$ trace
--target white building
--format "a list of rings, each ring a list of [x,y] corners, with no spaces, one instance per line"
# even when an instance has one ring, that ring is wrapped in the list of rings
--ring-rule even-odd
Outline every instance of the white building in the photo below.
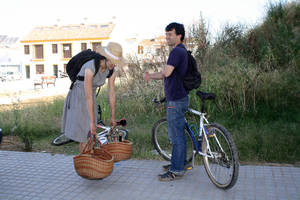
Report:
[[[21,56],[22,58],[22,53],[19,47],[19,39],[15,37],[10,37],[6,35],[0,35],[0,76],[7,72],[12,72],[21,73],[22,71],[22,61]]]
[[[58,71],[66,72],[66,65],[71,58],[73,56],[85,49],[90,49],[95,50],[98,46],[107,44],[111,40],[110,36],[115,26],[112,22],[105,24],[84,24],[66,25],[42,26],[36,27],[26,36],[20,41],[24,49],[22,63],[23,72],[25,72],[24,76],[28,79],[34,78],[38,75],[42,74],[48,76],[53,75],[58,76]]]

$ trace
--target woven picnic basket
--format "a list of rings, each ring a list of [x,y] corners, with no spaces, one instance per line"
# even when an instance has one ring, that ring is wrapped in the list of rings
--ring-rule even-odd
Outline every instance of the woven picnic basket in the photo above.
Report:
[[[133,143],[127,140],[123,140],[122,142],[116,141],[118,142],[110,142],[101,146],[102,148],[108,152],[114,157],[114,161],[116,162],[122,160],[126,160],[130,158],[132,153],[132,145]]]
[[[82,153],[78,155],[73,157],[75,171],[76,171],[78,175],[84,178],[91,179],[100,179],[104,178],[108,176],[112,173],[114,161],[113,156],[108,152],[102,148],[97,148],[95,147],[95,143],[88,142]],[[88,150],[86,150],[88,145],[92,147]]]

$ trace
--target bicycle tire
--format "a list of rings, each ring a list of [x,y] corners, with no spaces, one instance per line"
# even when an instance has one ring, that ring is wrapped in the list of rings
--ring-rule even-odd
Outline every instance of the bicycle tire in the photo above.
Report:
[[[239,170],[238,153],[234,143],[230,134],[222,125],[214,123],[215,124],[210,124],[206,126],[208,133],[206,135],[212,154],[220,157],[212,159],[207,156],[203,156],[203,160],[206,171],[211,181],[219,188],[224,189],[228,189],[234,186],[237,181],[238,177]],[[203,135],[202,140],[202,152],[206,154],[211,155],[207,147],[207,143]],[[221,148],[224,150],[223,152]]]
[[[167,120],[166,118],[162,118],[155,123],[152,129],[152,141],[156,150],[165,160],[170,161],[171,159],[172,149],[172,145],[168,137]],[[185,127],[185,133],[189,136],[187,140],[187,161],[189,162],[192,160],[194,145],[190,136]]]
[[[74,141],[68,138],[63,134],[62,134],[57,137],[53,139],[51,144],[57,146],[63,145],[69,143],[74,142]]]

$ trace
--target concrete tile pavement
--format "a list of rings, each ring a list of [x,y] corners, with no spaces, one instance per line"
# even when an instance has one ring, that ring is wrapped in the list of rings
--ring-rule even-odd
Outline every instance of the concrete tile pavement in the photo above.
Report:
[[[300,168],[292,167],[250,166],[240,166],[239,178],[237,184],[231,189],[226,191],[219,189],[212,184],[207,175],[203,166],[198,166],[187,173],[183,179],[170,182],[159,182],[156,175],[163,172],[161,166],[167,162],[152,160],[128,160],[115,163],[114,170],[110,176],[101,180],[89,180],[79,177],[76,173],[73,167],[73,156],[59,155],[52,155],[48,153],[21,152],[7,151],[0,151],[0,200],[21,200],[29,199],[34,200],[61,199],[66,200],[70,199],[75,200],[103,199],[108,200],[153,200],[194,200],[192,199],[211,200],[218,199],[272,200],[276,199],[281,200],[300,200]]]

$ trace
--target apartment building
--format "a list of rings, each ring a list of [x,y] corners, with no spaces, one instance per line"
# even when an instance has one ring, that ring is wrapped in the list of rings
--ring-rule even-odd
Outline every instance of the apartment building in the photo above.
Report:
[[[85,49],[89,49],[95,50],[98,46],[105,45],[110,41],[110,37],[115,25],[112,23],[108,23],[104,24],[86,24],[64,25],[42,26],[35,27],[33,30],[20,41],[24,50],[24,54],[22,62],[23,76],[28,79],[33,79],[38,76],[43,75],[52,75],[59,76],[59,71],[66,72],[66,65],[71,58],[73,56]]]

